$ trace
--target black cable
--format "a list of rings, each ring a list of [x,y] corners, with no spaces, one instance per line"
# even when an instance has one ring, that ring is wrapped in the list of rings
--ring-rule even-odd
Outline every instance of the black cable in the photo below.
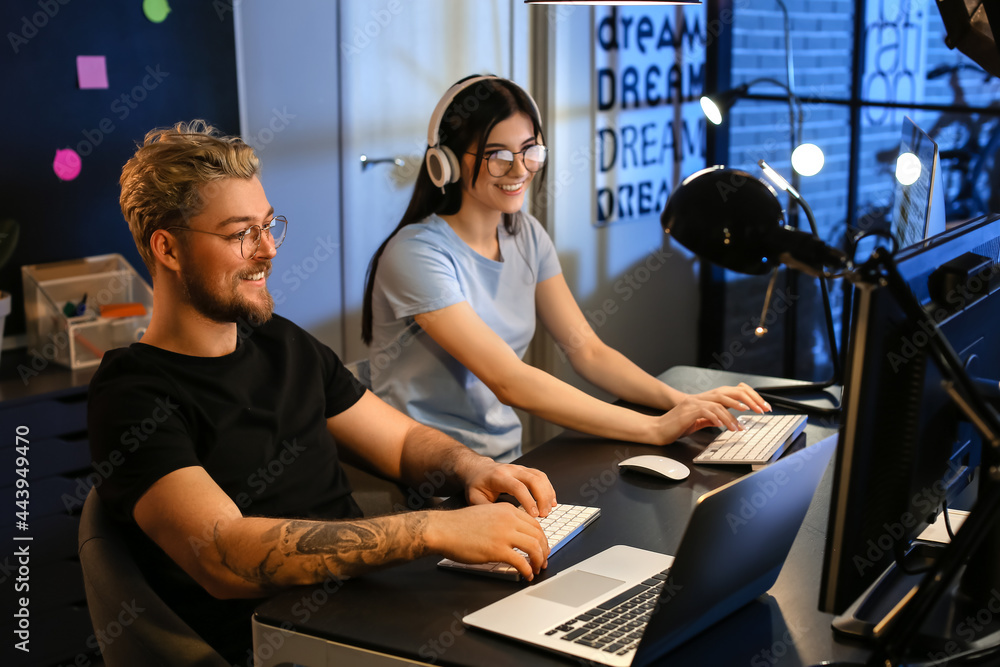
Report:
[[[952,528],[948,511],[947,502],[942,500],[942,511],[946,530],[950,540],[955,540],[955,534]]]
[[[856,256],[858,243],[863,239],[869,236],[876,236],[888,239],[891,243],[891,248],[890,253],[895,254],[898,249],[898,242],[890,231],[882,229],[871,229],[869,230],[858,230],[853,233],[848,235],[847,239],[848,245],[848,254],[853,264],[858,264]]]

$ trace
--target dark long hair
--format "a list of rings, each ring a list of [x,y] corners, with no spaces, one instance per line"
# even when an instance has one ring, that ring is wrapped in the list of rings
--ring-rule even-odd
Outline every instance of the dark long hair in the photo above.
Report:
[[[441,145],[446,146],[459,158],[474,145],[477,158],[472,175],[472,184],[476,183],[482,166],[485,146],[490,133],[497,124],[519,112],[525,113],[531,119],[535,135],[544,144],[540,121],[533,102],[526,92],[513,82],[500,78],[489,78],[470,86],[459,93],[443,115],[439,133]],[[462,203],[462,181],[445,185],[443,194],[440,187],[433,186],[425,161],[421,166],[410,202],[399,224],[380,246],[371,259],[367,271],[362,317],[362,339],[366,345],[371,345],[373,322],[372,303],[375,277],[380,259],[389,241],[404,227],[421,221],[432,214],[453,215],[460,210]],[[520,215],[503,213],[503,223],[506,231],[512,235],[517,234],[520,227]],[[544,178],[544,169],[539,177]]]

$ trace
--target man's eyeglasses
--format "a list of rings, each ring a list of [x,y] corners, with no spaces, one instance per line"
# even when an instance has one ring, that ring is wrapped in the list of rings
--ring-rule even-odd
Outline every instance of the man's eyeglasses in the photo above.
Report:
[[[193,231],[210,234],[229,240],[233,243],[239,243],[241,256],[248,260],[254,258],[259,248],[262,236],[265,232],[271,236],[275,249],[281,246],[287,230],[287,219],[283,216],[275,216],[271,221],[263,225],[253,225],[242,231],[234,234],[224,234],[186,227],[176,226],[165,228],[167,230],[180,230]]]
[[[524,166],[526,170],[533,173],[539,171],[544,165],[547,158],[547,148],[542,145],[533,145],[517,153],[504,149],[494,151],[485,155],[488,171],[494,177],[501,177],[510,172],[513,167],[515,156],[521,155]]]

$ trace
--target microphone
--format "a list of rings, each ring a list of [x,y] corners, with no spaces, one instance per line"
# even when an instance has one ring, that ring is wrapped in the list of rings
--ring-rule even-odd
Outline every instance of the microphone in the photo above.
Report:
[[[769,235],[768,246],[783,249],[778,258],[781,262],[798,270],[813,276],[822,276],[826,267],[841,269],[847,266],[847,255],[839,250],[830,246],[812,234],[784,227],[780,227]]]
[[[779,271],[777,266],[773,271],[766,291],[765,298],[760,318],[758,325],[755,329],[755,335],[760,339],[768,333],[766,325],[766,320],[773,292]]]

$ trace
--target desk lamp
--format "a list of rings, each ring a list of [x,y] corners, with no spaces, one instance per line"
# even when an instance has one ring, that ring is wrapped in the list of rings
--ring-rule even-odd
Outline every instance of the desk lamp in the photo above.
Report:
[[[804,176],[814,176],[824,167],[825,157],[821,148],[812,143],[803,142],[803,122],[804,116],[801,99],[785,84],[775,79],[765,77],[756,79],[733,88],[710,96],[706,95],[700,98],[700,105],[705,116],[713,125],[721,125],[725,114],[739,99],[748,96],[750,88],[761,83],[767,83],[785,90],[789,106],[789,116],[792,156],[792,164],[796,174]]]
[[[868,665],[904,665],[904,654],[970,559],[994,565],[1000,557],[1000,537],[997,533],[1000,520],[1000,418],[984,398],[931,315],[926,312],[897,269],[891,252],[879,247],[863,265],[855,267],[842,252],[824,244],[817,236],[784,227],[776,192],[768,185],[745,171],[714,167],[697,172],[684,180],[672,194],[660,218],[664,231],[693,252],[732,271],[761,275],[780,263],[820,278],[843,277],[860,286],[884,285],[909,319],[928,333],[928,356],[941,371],[947,393],[983,437],[983,458],[980,472],[984,480],[976,502],[965,523],[916,587],[890,612],[875,631],[876,647]]]
[[[758,78],[712,97],[703,96],[700,101],[702,109],[709,121],[716,125],[722,124],[723,111],[731,107],[739,98],[747,95],[751,87],[759,83],[768,83],[786,90],[789,109],[789,129],[792,140],[792,163],[794,171],[793,180],[797,174],[804,176],[813,176],[821,170],[825,160],[822,150],[817,145],[802,142],[802,129],[804,117],[801,98],[796,95],[792,47],[790,14],[784,0],[775,0],[783,15],[784,50],[786,74],[786,84],[769,77]],[[798,113],[798,125],[796,130],[795,121],[795,111],[797,107]]]
[[[748,172],[715,166],[698,172],[686,178],[671,196],[661,216],[663,229],[680,243],[703,258],[730,270],[745,274],[762,275],[783,264],[820,278],[827,321],[827,335],[834,372],[830,381],[765,388],[760,392],[777,405],[815,414],[836,415],[840,410],[839,399],[833,407],[822,407],[789,399],[785,395],[822,392],[843,382],[834,334],[832,314],[824,276],[824,267],[844,267],[846,262],[845,254],[827,245],[815,235],[785,227],[781,205],[774,190],[768,185]],[[798,193],[778,176],[778,183],[801,204],[806,204]],[[774,281],[772,277],[758,335],[764,334],[763,321]],[[815,224],[811,210],[805,205],[804,209],[814,230]]]
[[[758,163],[766,177],[782,190],[788,193],[802,208],[805,213],[810,226],[810,230],[813,236],[819,238],[818,226],[811,208],[795,187],[790,184],[762,159]],[[830,347],[831,359],[833,370],[834,382],[840,383],[842,379],[842,373],[839,355],[837,350],[831,303],[828,286],[825,277],[820,277],[819,279],[826,320],[828,342]]]

